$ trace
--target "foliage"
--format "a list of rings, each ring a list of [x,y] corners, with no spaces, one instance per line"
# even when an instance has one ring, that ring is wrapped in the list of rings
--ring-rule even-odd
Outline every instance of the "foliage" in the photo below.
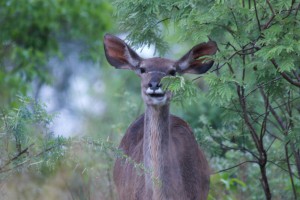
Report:
[[[73,198],[85,199],[90,198],[111,199],[115,199],[114,187],[112,177],[113,164],[117,156],[129,159],[117,149],[117,142],[128,126],[142,111],[142,103],[136,82],[138,82],[136,75],[130,73],[120,74],[120,71],[112,71],[113,68],[103,69],[103,79],[107,85],[103,95],[93,97],[101,101],[109,102],[106,106],[105,114],[96,117],[83,114],[85,126],[85,135],[74,136],[70,138],[58,137],[52,134],[51,128],[56,125],[51,121],[60,115],[47,114],[45,106],[29,98],[25,98],[19,97],[21,102],[17,102],[15,107],[3,111],[3,117],[0,121],[3,126],[1,132],[4,139],[8,135],[12,136],[8,140],[10,148],[6,149],[7,145],[1,137],[0,149],[4,160],[0,162],[1,166],[0,177],[1,186],[6,186],[0,194],[5,194],[6,199],[30,199],[34,198],[39,199],[57,199],[67,199],[71,193]],[[22,138],[21,149],[21,155],[16,149],[16,141],[14,137],[13,131],[17,130],[19,138]],[[142,173],[146,170],[138,163],[133,163]],[[127,91],[128,87],[132,88],[135,86],[136,90]],[[10,125],[5,128],[5,124]],[[4,164],[9,161],[9,165]],[[64,134],[62,132],[55,134]],[[57,148],[53,148],[58,144]],[[3,157],[7,154],[7,158]],[[12,158],[14,162],[10,161]]]
[[[19,97],[19,106],[2,113],[1,118],[1,137],[0,150],[1,154],[0,163],[0,181],[1,185],[7,185],[5,192],[6,199],[13,199],[20,198],[18,195],[23,199],[41,198],[49,193],[47,199],[66,199],[69,192],[75,198],[88,198],[93,195],[107,199],[114,199],[113,185],[111,177],[111,171],[114,160],[117,156],[129,159],[116,148],[117,145],[110,141],[110,139],[104,140],[97,136],[89,137],[83,136],[68,138],[53,135],[51,129],[52,121],[55,116],[47,113],[45,105],[35,101],[28,97]],[[137,163],[134,163],[137,168],[144,168]],[[56,194],[52,194],[51,190],[56,190]],[[29,181],[25,179],[29,176]],[[63,187],[66,183],[67,188]],[[38,187],[39,190],[33,189]],[[62,185],[61,181],[65,182]],[[1,190],[1,195],[4,194]]]
[[[168,77],[164,77],[161,81],[162,86],[163,84],[163,89],[171,91],[173,95],[172,100],[173,101],[179,103],[183,103],[185,99],[186,100],[191,100],[191,99],[195,100],[195,97],[196,99],[198,93],[198,89],[193,83],[193,82],[186,79],[182,76],[166,76]]]
[[[3,111],[1,118],[1,142],[0,149],[1,155],[0,164],[1,162],[0,170],[0,174],[7,174],[7,172],[14,173],[23,171],[27,169],[34,170],[38,170],[47,175],[51,170],[52,172],[64,156],[64,152],[63,148],[67,141],[67,140],[61,137],[53,137],[49,127],[52,121],[53,116],[48,114],[45,110],[45,106],[32,100],[33,99],[19,97],[20,106],[13,109],[7,112]]]
[[[66,139],[52,135],[51,124],[54,116],[47,113],[44,105],[32,99],[19,97],[15,94],[32,94],[34,84],[51,84],[53,75],[47,61],[54,56],[63,57],[61,49],[65,42],[75,42],[82,47],[82,58],[101,62],[102,42],[102,35],[113,27],[114,22],[111,14],[114,5],[120,24],[120,30],[129,34],[126,39],[136,47],[154,45],[159,53],[164,54],[168,49],[179,56],[184,49],[209,39],[217,41],[219,50],[214,59],[216,64],[211,72],[192,79],[180,76],[168,77],[163,80],[165,88],[174,92],[173,101],[185,105],[184,109],[172,106],[173,111],[183,117],[193,127],[197,141],[209,156],[209,161],[213,170],[209,199],[270,199],[272,194],[273,199],[297,199],[300,195],[300,134],[299,58],[300,46],[299,11],[300,5],[297,1],[225,0],[212,1],[208,0],[177,0],[153,1],[115,0],[112,7],[106,0],[75,0],[71,1],[53,0],[49,1],[37,0],[23,1],[0,1],[0,105],[1,109],[0,160],[0,187],[9,194],[5,199],[52,199],[115,199],[111,172],[115,156],[124,156],[116,149],[116,144],[128,126],[143,110],[137,78],[129,72],[121,72],[116,70],[101,68],[101,79],[104,85],[104,91],[94,99],[105,102],[105,110],[99,117],[83,115],[86,137],[79,136]],[[134,163],[137,168],[144,170],[142,165]],[[179,47],[178,42],[185,45]]]
[[[225,173],[213,175],[211,179],[211,189],[212,191],[208,199],[212,200],[217,199],[227,199],[231,200],[233,195],[239,193],[237,192],[245,190],[246,186],[246,184],[242,181],[236,178],[233,177],[231,177],[235,175],[231,175],[225,172]],[[242,199],[243,198],[242,196],[238,199]],[[225,190],[223,189],[224,187],[225,189]],[[223,192],[224,190],[224,194]]]
[[[196,1],[171,0],[163,1],[137,1],[131,0],[125,1],[115,0],[115,4],[122,30],[129,32],[128,39],[137,46],[154,44],[162,55],[166,50],[168,45],[165,41],[176,43],[185,41],[192,45],[209,39],[217,41],[219,50],[214,59],[216,64],[214,72],[208,73],[203,78],[209,89],[201,98],[206,99],[203,104],[199,103],[186,113],[193,114],[192,123],[196,130],[196,135],[200,144],[210,147],[210,154],[221,159],[225,159],[229,163],[242,163],[252,169],[244,173],[246,187],[240,194],[230,193],[228,198],[238,199],[239,195],[246,196],[252,199],[270,198],[281,199],[290,199],[299,197],[300,158],[299,149],[299,98],[300,78],[299,63],[300,23],[299,2],[293,1],[247,1],[243,0],[215,1],[206,0]],[[188,96],[191,86],[185,84],[185,79],[174,76],[172,84],[167,84],[169,89],[173,90],[176,94],[182,94],[182,101]],[[201,106],[207,106],[214,111],[218,107],[218,117],[206,119],[200,116],[199,111]],[[213,161],[213,169],[218,170],[226,168],[225,164],[218,165]],[[243,169],[238,169],[232,174],[240,180]],[[215,195],[212,190],[211,199]],[[238,155],[238,159],[231,156]],[[222,190],[227,190],[226,185]]]
[[[33,80],[41,83],[48,83],[52,80],[49,72],[52,66],[47,66],[48,59],[55,56],[63,56],[60,52],[62,43],[68,41],[75,41],[84,45],[83,57],[95,60],[99,60],[99,54],[102,50],[102,38],[105,32],[112,27],[111,16],[112,8],[108,2],[104,0],[93,1],[87,0],[64,1],[58,0],[47,1],[41,0],[20,1],[16,0],[0,1],[0,27],[1,31],[0,36],[0,93],[1,99],[0,103],[1,107],[6,106],[6,102],[14,102],[16,94],[21,94],[26,95],[26,92],[31,88]]]
[[[51,129],[52,121],[55,116],[47,112],[45,106],[37,101],[39,89],[46,84],[53,85],[58,81],[57,77],[59,70],[55,70],[49,61],[54,58],[64,59],[66,46],[71,43],[80,48],[80,55],[82,59],[100,63],[103,53],[102,38],[107,31],[112,30],[114,26],[112,14],[113,8],[109,1],[103,0],[53,0],[49,1],[39,0],[22,1],[14,0],[2,0],[0,4],[0,104],[1,115],[0,124],[1,129],[0,134],[0,197],[6,199],[60,199],[77,198],[87,198],[94,194],[103,199],[113,199],[113,186],[111,178],[112,160],[110,153],[105,152],[99,155],[96,148],[91,149],[89,145],[76,138],[67,138],[55,136]],[[91,127],[87,132],[96,135]],[[21,96],[34,96],[35,100]],[[100,135],[106,134],[107,126]],[[59,69],[64,69],[67,67],[62,65]],[[94,156],[85,156],[93,153]]]

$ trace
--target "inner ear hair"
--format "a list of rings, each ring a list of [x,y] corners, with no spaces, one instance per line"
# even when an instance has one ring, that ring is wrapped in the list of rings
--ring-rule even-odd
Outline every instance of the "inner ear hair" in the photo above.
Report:
[[[131,47],[124,42],[124,41],[117,37],[109,34],[104,35],[104,48],[106,57],[109,63],[113,66],[119,69],[128,69],[135,70],[138,66],[141,60],[142,60],[135,51],[131,49]]]
[[[195,46],[187,53],[180,59],[176,62],[176,63],[178,67],[178,71],[181,73],[186,73],[201,74],[206,72],[212,67],[213,63],[213,61],[208,58],[207,57],[215,54],[217,50],[217,45],[214,41],[210,41],[206,43],[202,43]]]

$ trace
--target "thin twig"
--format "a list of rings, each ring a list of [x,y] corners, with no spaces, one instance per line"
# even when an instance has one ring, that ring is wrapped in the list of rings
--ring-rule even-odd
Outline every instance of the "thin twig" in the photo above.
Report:
[[[273,108],[275,110],[283,106],[284,106],[290,102],[286,102],[284,103],[279,105]],[[300,96],[295,98],[291,100],[289,101],[292,102],[293,102],[300,99]]]
[[[300,82],[300,78],[295,70],[292,70],[292,71],[294,75],[298,81],[299,82]]]
[[[20,163],[17,165],[8,169],[2,169],[5,167],[4,165],[1,169],[0,167],[0,173],[2,173],[10,171],[19,167],[29,162],[30,160],[31,162],[31,158],[38,157],[47,152],[57,147],[58,146],[60,145],[55,145],[53,146],[52,146],[42,151],[41,152],[29,157],[28,159],[21,163]],[[30,146],[25,149],[28,149],[24,152],[27,152],[29,147],[30,147],[35,144],[31,144]],[[16,159],[20,156],[16,157],[15,155],[14,159]],[[6,167],[8,164],[10,163],[6,164]],[[12,161],[11,159],[10,162]]]
[[[296,10],[295,17],[296,18],[299,10],[300,8],[300,3],[299,3]]]
[[[300,87],[300,82],[293,81],[287,74],[283,72],[279,72],[282,76],[283,78],[287,80],[287,81],[293,85],[298,86],[296,87]],[[274,66],[277,70],[279,69],[279,65],[276,63],[275,59],[271,59],[271,61]]]
[[[0,172],[2,172],[4,168],[10,164],[12,162],[17,159],[24,154],[28,152],[29,148],[33,146],[35,144],[33,143],[21,151],[15,156],[7,161],[1,168],[0,166]]]
[[[262,123],[260,137],[260,141],[263,141],[263,136],[264,136],[267,129],[266,126],[267,128],[267,122],[269,113],[268,109],[269,111],[269,99],[267,95],[265,99],[264,98],[265,104],[265,111],[264,118]]]
[[[265,22],[267,23],[263,26],[263,30],[268,29],[269,28],[272,21],[274,20],[275,16],[276,15],[272,15],[270,19],[269,18],[268,22]]]
[[[170,17],[160,20],[157,22],[156,23],[154,26],[155,26],[161,23],[170,19]]]
[[[288,11],[288,14],[284,17],[282,18],[285,19],[290,16],[291,12],[292,12],[294,3],[295,3],[295,0],[292,0],[290,8]]]
[[[254,2],[255,14],[258,25],[259,31],[261,31],[261,26],[259,18],[257,9],[256,0],[254,0]]]
[[[246,163],[257,163],[257,161],[245,161],[243,162],[238,164],[225,169],[215,172],[212,174],[216,174],[224,172],[232,169],[242,165]]]
[[[269,0],[266,0],[267,3],[273,15],[276,15],[274,10]]]
[[[288,143],[286,143],[285,148],[286,161],[288,169],[289,174],[292,187],[294,195],[294,199],[297,199],[297,194],[293,178],[293,174],[291,169],[290,162],[288,154],[288,146],[287,148]]]
[[[268,163],[270,163],[276,166],[286,172],[288,173],[290,172],[286,169],[285,169],[273,161],[272,160],[268,160]],[[300,179],[300,177],[293,173],[291,174],[298,179]]]
[[[274,138],[267,149],[266,150],[267,153],[277,138],[274,137]]]
[[[250,94],[254,92],[258,89],[263,87],[276,81],[281,79],[281,77],[277,77],[267,82],[261,83],[256,86],[256,88],[252,89],[247,95],[246,94],[244,98],[247,98]]]

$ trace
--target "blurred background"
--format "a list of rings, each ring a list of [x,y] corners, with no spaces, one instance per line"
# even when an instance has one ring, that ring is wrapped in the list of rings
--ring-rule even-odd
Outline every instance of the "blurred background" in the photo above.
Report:
[[[299,58],[300,50],[299,11],[300,3],[280,1],[248,1],[240,0],[218,1],[203,0],[199,1],[171,0],[164,1],[78,0],[0,0],[0,196],[2,200],[27,199],[92,199],[115,200],[116,196],[112,175],[113,164],[118,153],[117,147],[128,126],[143,112],[144,106],[140,94],[140,79],[131,71],[114,69],[106,61],[103,48],[103,35],[111,33],[125,40],[143,57],[163,56],[172,59],[178,59],[196,44],[215,39],[220,50],[214,58],[215,64],[210,73],[201,76],[193,75],[184,76],[184,84],[174,82],[173,89],[177,97],[170,110],[188,122],[193,129],[198,143],[205,152],[212,169],[210,199],[300,199],[300,115],[300,83]]]

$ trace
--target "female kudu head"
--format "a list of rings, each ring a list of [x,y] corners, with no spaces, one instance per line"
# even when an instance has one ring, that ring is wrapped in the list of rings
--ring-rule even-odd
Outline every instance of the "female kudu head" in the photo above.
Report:
[[[158,57],[146,59],[141,58],[137,53],[122,40],[112,35],[107,34],[104,38],[105,54],[109,63],[118,69],[129,69],[134,71],[141,79],[141,94],[146,105],[155,105],[159,106],[168,104],[170,102],[172,95],[170,91],[163,91],[160,82],[163,77],[168,76],[174,76],[178,73],[184,73],[201,74],[207,72],[213,64],[213,62],[200,57],[214,55],[217,50],[217,46],[215,42],[211,41],[199,44],[195,46],[180,59],[175,61],[164,58],[158,58]]]

